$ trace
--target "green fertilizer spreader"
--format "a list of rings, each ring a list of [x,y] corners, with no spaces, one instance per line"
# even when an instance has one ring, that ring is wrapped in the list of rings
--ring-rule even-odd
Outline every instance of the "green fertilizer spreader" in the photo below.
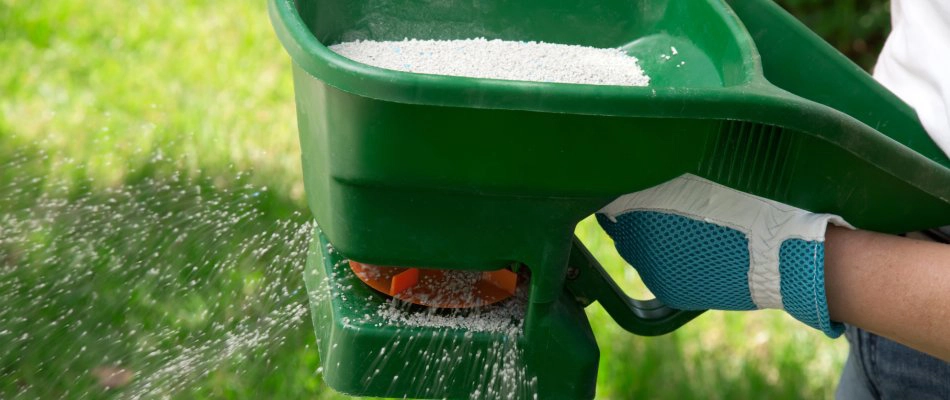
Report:
[[[523,372],[523,385],[512,392],[519,398],[593,398],[599,352],[583,308],[596,300],[627,330],[643,336],[670,332],[697,315],[625,296],[572,234],[577,223],[620,195],[645,189],[688,172],[733,188],[812,211],[839,214],[858,228],[894,233],[950,224],[950,162],[922,129],[913,110],[769,0],[488,0],[484,1],[336,0],[269,0],[269,10],[276,32],[292,59],[306,192],[318,224],[306,274],[326,383],[340,392],[359,396],[443,398],[484,397],[506,370],[487,367],[492,349],[502,345],[519,349],[512,359]],[[477,37],[623,48],[638,59],[651,80],[649,88],[523,82],[416,74],[381,69],[353,62],[330,51],[326,46],[351,40],[460,39]],[[345,259],[371,264],[489,272],[518,264],[529,272],[527,311],[518,335],[394,325],[373,314],[389,296],[366,286],[346,265]],[[680,66],[657,55],[676,47]]]

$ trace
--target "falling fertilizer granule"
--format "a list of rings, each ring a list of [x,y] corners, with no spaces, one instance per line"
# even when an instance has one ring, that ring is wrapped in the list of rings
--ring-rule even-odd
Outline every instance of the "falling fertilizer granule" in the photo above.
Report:
[[[417,73],[511,80],[621,86],[648,86],[649,78],[640,67],[637,59],[618,48],[606,49],[572,45],[537,42],[518,42],[477,38],[461,40],[422,40],[408,39],[401,41],[353,41],[330,46],[331,50],[352,60],[380,68]]]

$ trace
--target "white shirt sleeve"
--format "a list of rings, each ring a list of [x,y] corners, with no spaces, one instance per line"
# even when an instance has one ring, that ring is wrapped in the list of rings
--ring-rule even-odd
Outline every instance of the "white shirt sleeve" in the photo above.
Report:
[[[916,110],[921,123],[939,147],[950,157],[950,0],[891,0],[892,31],[885,44],[874,70],[874,76],[877,80]]]

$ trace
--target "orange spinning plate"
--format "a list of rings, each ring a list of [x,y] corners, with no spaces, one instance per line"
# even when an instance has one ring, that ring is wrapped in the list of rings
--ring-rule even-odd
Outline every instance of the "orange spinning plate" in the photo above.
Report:
[[[359,279],[376,290],[403,301],[436,308],[463,308],[484,306],[496,303],[515,295],[518,278],[516,273],[507,269],[492,271],[471,271],[392,267],[364,264],[350,260],[349,265]]]

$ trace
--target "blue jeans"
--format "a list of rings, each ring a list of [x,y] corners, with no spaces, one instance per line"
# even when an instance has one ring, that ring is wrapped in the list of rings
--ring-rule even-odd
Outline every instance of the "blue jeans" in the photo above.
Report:
[[[837,389],[836,399],[843,400],[888,399],[950,399],[950,364],[859,328],[848,326],[846,334],[851,346],[851,350]]]

